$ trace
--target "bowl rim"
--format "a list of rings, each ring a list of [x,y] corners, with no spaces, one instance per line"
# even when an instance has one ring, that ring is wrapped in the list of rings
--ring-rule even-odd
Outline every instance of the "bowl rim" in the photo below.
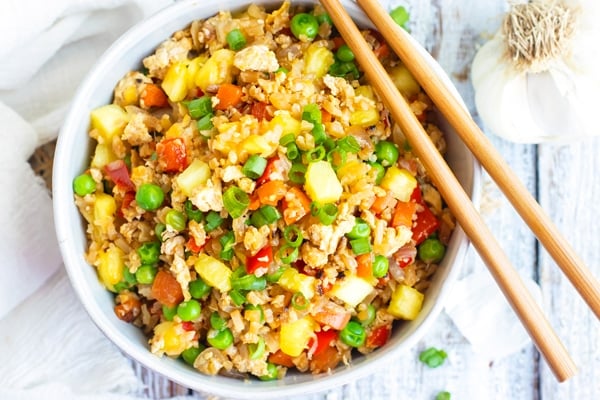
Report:
[[[196,371],[192,375],[180,373],[167,362],[151,353],[147,347],[135,346],[123,332],[115,328],[113,323],[100,308],[85,286],[86,280],[80,267],[82,257],[74,252],[71,236],[72,225],[61,221],[60,216],[67,214],[66,207],[73,206],[71,177],[66,178],[72,146],[78,133],[81,119],[81,104],[87,104],[98,82],[96,77],[100,76],[128,50],[137,39],[147,31],[168,21],[182,18],[184,14],[209,5],[199,0],[181,0],[137,23],[117,39],[103,54],[79,86],[59,133],[54,159],[53,178],[53,206],[56,223],[55,227],[60,249],[69,280],[84,308],[96,326],[123,352],[147,368],[161,374],[171,380],[194,390],[213,393],[220,396],[251,399],[260,394],[264,399],[320,391],[339,386],[373,373],[375,369],[366,367],[370,364],[385,365],[385,361],[390,362],[403,351],[412,348],[430,328],[443,308],[444,302],[460,270],[460,263],[465,256],[470,243],[458,225],[451,240],[458,241],[453,265],[450,269],[432,307],[408,338],[385,350],[372,353],[361,363],[339,368],[331,375],[321,374],[308,381],[285,383],[277,381],[252,384],[230,385],[227,381],[201,374]],[[477,204],[480,190],[481,168],[472,155],[471,197]],[[461,103],[466,107],[457,90],[436,61],[417,43],[417,47],[440,74],[444,82]],[[352,0],[340,0],[347,11],[356,19],[367,21],[361,9]],[[251,5],[252,1],[223,0],[215,9],[230,9]],[[281,4],[283,0],[254,1],[259,4]],[[292,1],[292,3],[315,4],[315,0]],[[173,32],[167,32],[165,38],[169,37]],[[206,17],[213,14],[206,10]],[[190,15],[188,23],[194,19]]]

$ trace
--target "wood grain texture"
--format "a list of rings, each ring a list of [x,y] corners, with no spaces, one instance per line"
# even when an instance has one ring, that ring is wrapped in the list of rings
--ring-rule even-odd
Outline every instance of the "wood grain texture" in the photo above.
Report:
[[[440,390],[450,390],[453,399],[587,400],[600,398],[600,325],[549,256],[539,248],[533,236],[489,177],[484,176],[480,210],[484,219],[521,274],[539,280],[544,296],[544,308],[552,324],[579,366],[579,375],[566,383],[558,384],[531,344],[512,356],[492,362],[477,355],[446,315],[442,314],[428,333],[413,350],[398,356],[393,363],[365,378],[348,385],[325,392],[292,398],[287,400],[325,400],[404,399],[433,400]],[[513,144],[489,135],[491,141],[532,194],[540,200],[542,206],[565,235],[596,277],[600,277],[600,225],[596,221],[600,208],[600,156],[600,139],[569,145],[548,145],[538,146]],[[385,4],[402,4],[408,6],[412,22],[412,35],[430,51],[453,81],[475,119],[482,126],[475,112],[472,87],[469,80],[470,66],[477,47],[495,31],[500,23],[500,16],[507,6],[506,0],[489,0],[478,2],[463,0],[392,0],[388,2],[381,0]],[[137,365],[136,370],[148,387],[141,396],[154,399],[163,399],[188,393],[186,389]],[[427,369],[418,360],[418,352],[429,346],[443,347],[449,354],[448,363],[437,369]],[[469,251],[460,276],[486,269],[474,252]],[[198,393],[190,393],[195,399],[218,400],[214,396]]]

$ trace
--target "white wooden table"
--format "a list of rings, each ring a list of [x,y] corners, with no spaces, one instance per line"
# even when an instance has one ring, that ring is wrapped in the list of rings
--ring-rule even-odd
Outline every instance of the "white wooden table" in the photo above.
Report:
[[[537,242],[487,174],[482,181],[484,194],[482,213],[500,243],[521,273],[538,281],[543,291],[543,305],[550,322],[578,365],[580,374],[567,382],[559,385],[532,344],[518,353],[493,363],[477,355],[445,314],[440,315],[433,328],[412,351],[399,356],[392,365],[354,383],[326,392],[299,397],[288,400],[433,399],[440,390],[448,390],[454,399],[500,399],[585,400],[600,399],[600,324],[546,252]],[[564,145],[528,145],[512,144],[490,135],[492,142],[527,186],[583,259],[596,277],[600,277],[600,163],[600,138]],[[466,0],[394,0],[409,7],[411,16],[413,36],[429,50],[453,80],[473,115],[477,118],[470,79],[470,67],[476,48],[499,27],[501,14],[508,8],[505,0],[470,1]],[[157,399],[186,394],[202,399],[216,399],[210,395],[192,392],[136,365],[138,373],[149,387],[141,395]],[[450,354],[447,361],[441,368],[429,369],[418,361],[418,352],[429,345],[443,348]],[[486,269],[477,255],[472,249],[465,260],[462,274]]]

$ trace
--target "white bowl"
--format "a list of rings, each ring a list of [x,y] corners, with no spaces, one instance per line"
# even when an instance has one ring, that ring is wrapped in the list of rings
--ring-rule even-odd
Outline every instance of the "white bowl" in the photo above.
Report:
[[[446,255],[426,295],[422,311],[417,319],[395,328],[392,337],[386,345],[366,356],[355,357],[350,366],[339,366],[332,374],[315,376],[309,374],[289,373],[283,380],[266,382],[256,380],[246,381],[220,376],[205,376],[180,361],[165,357],[159,358],[149,351],[146,338],[138,328],[117,318],[113,310],[113,295],[100,285],[94,268],[85,262],[86,240],[84,222],[73,200],[72,179],[88,167],[92,146],[88,135],[90,110],[111,102],[114,86],[125,73],[140,66],[141,60],[174,32],[188,25],[192,20],[206,18],[221,10],[239,10],[252,3],[244,0],[203,1],[202,0],[180,1],[133,27],[111,46],[84,80],[72,102],[71,108],[60,132],[55,154],[53,180],[53,198],[57,235],[66,268],[73,287],[91,318],[110,340],[129,356],[149,368],[186,387],[227,397],[268,399],[320,391],[355,380],[372,372],[374,365],[389,362],[399,353],[411,348],[428,330],[443,307],[444,299],[456,277],[468,246],[468,239],[459,227],[453,233]],[[473,198],[479,189],[480,169],[474,158],[445,122],[440,120],[440,126],[445,131],[448,144],[447,160],[464,188]],[[358,6],[350,0],[342,0],[343,5],[360,26],[372,26]],[[458,93],[437,63],[419,46],[421,51],[444,79],[445,84],[459,97]],[[267,6],[280,4],[282,0],[263,0],[254,2]],[[314,1],[302,0],[293,4],[314,4]]]

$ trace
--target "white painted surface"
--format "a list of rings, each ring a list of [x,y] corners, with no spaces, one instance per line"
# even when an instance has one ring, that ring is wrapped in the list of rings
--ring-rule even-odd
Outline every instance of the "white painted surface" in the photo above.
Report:
[[[486,174],[481,205],[482,215],[514,264],[522,274],[537,279],[542,288],[544,311],[579,367],[579,375],[565,383],[559,385],[532,345],[506,358],[492,362],[477,355],[446,315],[442,314],[431,330],[413,350],[398,357],[394,363],[366,378],[328,392],[288,399],[293,400],[433,399],[440,390],[448,390],[454,399],[503,399],[583,400],[600,398],[600,324],[547,253],[543,250],[495,185]],[[600,277],[600,172],[600,138],[572,144],[539,146],[514,144],[489,136],[493,143],[571,243],[596,277]],[[477,48],[499,26],[501,14],[508,6],[504,0],[469,1],[465,0],[414,0],[402,2],[393,0],[393,3],[408,5],[411,15],[413,36],[429,50],[453,80],[475,118],[472,87],[469,81],[470,64]],[[139,373],[148,385],[145,396],[159,399],[189,393],[187,389],[137,366]],[[447,362],[437,369],[429,369],[417,360],[419,352],[430,345],[445,349],[449,355]],[[472,249],[466,258],[463,272],[484,271],[485,267]],[[199,399],[215,399],[208,395],[193,393]]]

